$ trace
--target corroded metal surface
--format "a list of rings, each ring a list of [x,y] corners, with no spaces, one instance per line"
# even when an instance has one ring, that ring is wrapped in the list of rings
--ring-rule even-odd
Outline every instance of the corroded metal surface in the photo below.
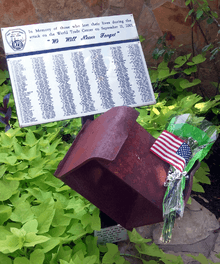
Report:
[[[139,113],[131,107],[123,106],[113,108],[102,115],[93,121],[87,121],[78,135],[65,157],[60,163],[55,173],[56,176],[91,202],[115,221],[127,229],[130,230],[135,227],[156,223],[163,221],[162,212],[162,202],[166,190],[163,184],[166,178],[169,168],[169,164],[165,162],[149,151],[155,139],[135,121]]]

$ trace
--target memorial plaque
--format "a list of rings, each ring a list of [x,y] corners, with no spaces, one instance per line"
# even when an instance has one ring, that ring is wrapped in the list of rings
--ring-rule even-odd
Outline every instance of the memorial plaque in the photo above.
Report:
[[[113,107],[124,105],[134,107],[142,106],[156,103],[145,60],[135,24],[133,15],[122,15],[118,16],[100,17],[76,20],[29,25],[1,29],[17,112],[20,127],[23,127],[73,118],[106,112]]]

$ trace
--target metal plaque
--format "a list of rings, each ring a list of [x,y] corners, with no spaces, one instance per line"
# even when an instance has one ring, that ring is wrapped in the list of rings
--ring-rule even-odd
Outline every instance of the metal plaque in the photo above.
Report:
[[[118,15],[120,16],[101,17],[67,21],[38,24],[6,28],[1,29],[17,112],[20,127],[23,127],[73,118],[96,114],[105,112],[113,107],[125,105],[135,107],[156,103],[145,60],[135,24],[133,15]]]

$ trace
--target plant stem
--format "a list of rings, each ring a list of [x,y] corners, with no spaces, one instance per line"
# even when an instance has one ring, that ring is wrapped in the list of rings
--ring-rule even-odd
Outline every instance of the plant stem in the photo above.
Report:
[[[198,26],[200,30],[201,34],[202,34],[205,41],[206,45],[209,45],[209,43],[204,33],[198,20],[197,21],[196,19],[196,15],[194,11],[193,11],[191,15],[192,19],[196,20],[196,21],[196,23]],[[217,66],[214,62],[214,68],[216,72],[216,74],[218,78],[218,84],[216,92],[217,94],[219,93],[218,89],[220,78],[219,71]],[[199,84],[199,88],[204,98],[204,90]],[[211,16],[215,22],[216,22],[218,27],[220,26],[217,21],[213,16]],[[192,7],[190,3],[188,6],[189,10],[192,10],[193,9],[193,5]],[[192,48],[194,51],[194,46]],[[210,10],[212,9],[209,6]],[[192,32],[192,36],[193,38],[193,34]],[[208,95],[207,97],[210,99]],[[197,0],[196,2],[198,3]],[[192,42],[193,44],[193,39]],[[198,76],[198,71],[197,74]],[[185,1],[186,3],[186,0]],[[211,11],[210,12],[211,14]],[[192,28],[193,30],[193,27]]]

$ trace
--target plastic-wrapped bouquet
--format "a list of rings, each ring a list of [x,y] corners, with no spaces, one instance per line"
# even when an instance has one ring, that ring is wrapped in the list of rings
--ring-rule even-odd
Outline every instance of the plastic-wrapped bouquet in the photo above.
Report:
[[[170,164],[170,169],[168,173],[166,181],[164,184],[167,188],[163,202],[163,212],[164,224],[162,232],[162,241],[166,243],[171,241],[172,234],[172,230],[177,216],[183,217],[184,207],[183,192],[185,188],[185,182],[189,172],[197,160],[201,161],[207,154],[218,137],[217,130],[213,124],[201,117],[197,117],[191,114],[184,114],[172,118],[167,127],[151,147],[151,151],[159,157]]]

